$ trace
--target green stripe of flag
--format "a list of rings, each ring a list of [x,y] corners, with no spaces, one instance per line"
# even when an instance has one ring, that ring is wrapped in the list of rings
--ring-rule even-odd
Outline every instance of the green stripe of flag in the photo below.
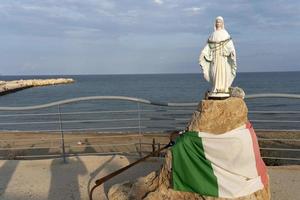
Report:
[[[186,132],[176,140],[176,144],[172,148],[172,167],[173,185],[173,189],[175,190],[198,193],[203,195],[212,196],[218,197],[218,188],[217,179],[214,174],[212,166],[210,162],[206,159],[202,142],[202,139],[199,137],[197,132]]]

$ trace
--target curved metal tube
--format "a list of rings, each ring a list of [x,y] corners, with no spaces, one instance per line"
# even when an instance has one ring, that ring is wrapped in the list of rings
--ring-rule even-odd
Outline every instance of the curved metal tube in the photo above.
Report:
[[[17,107],[0,107],[1,112],[2,111],[16,111],[29,110],[40,109],[59,105],[68,104],[82,101],[95,100],[122,100],[135,102],[152,105],[161,106],[168,106],[172,107],[172,106],[176,107],[183,106],[195,106],[199,103],[172,103],[156,102],[152,102],[148,100],[144,99],[131,97],[121,96],[89,96],[87,97],[81,97],[69,99],[58,101],[52,102],[50,103],[33,106]]]
[[[263,98],[287,98],[296,99],[300,99],[300,94],[291,94],[275,93],[267,93],[265,94],[256,94],[246,95],[245,98],[246,99]]]
[[[168,103],[151,101],[144,99],[131,97],[121,96],[89,96],[87,97],[81,97],[57,101],[45,104],[35,105],[36,106],[15,107],[0,107],[1,112],[2,111],[20,111],[29,110],[40,109],[54,106],[59,105],[68,104],[82,101],[95,100],[122,100],[129,101],[146,104],[159,106],[178,107],[196,106],[199,104],[197,103]],[[263,98],[287,98],[300,99],[300,94],[290,94],[272,93],[269,93],[265,94],[257,94],[247,95],[246,94],[245,99]]]

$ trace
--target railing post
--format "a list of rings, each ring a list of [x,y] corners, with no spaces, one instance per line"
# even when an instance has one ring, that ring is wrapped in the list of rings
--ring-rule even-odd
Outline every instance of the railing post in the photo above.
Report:
[[[141,118],[140,107],[140,103],[139,102],[137,103],[138,109],[138,120],[139,126],[138,124],[139,130],[139,156],[142,157],[142,146],[141,141],[142,143],[141,138],[142,137],[141,130]]]
[[[154,153],[156,149],[155,144],[156,146],[155,142],[155,138],[153,138],[152,143],[152,153]]]
[[[62,152],[63,162],[66,163],[65,147],[64,140],[64,134],[62,124],[62,120],[60,108],[60,105],[58,104],[59,121],[60,126],[61,138]]]
[[[160,143],[158,143],[158,152],[157,157],[160,157],[160,152],[159,154],[161,147]]]

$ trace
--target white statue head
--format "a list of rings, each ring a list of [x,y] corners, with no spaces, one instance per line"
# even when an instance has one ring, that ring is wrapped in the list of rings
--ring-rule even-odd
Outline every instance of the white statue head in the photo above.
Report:
[[[224,26],[224,21],[223,17],[219,16],[217,18],[216,16],[215,23],[214,29],[216,30],[219,30],[224,29],[225,25]]]

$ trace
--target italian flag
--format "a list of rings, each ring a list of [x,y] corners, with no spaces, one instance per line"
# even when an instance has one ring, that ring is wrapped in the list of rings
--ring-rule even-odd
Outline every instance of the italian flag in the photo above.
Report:
[[[202,132],[185,132],[177,139],[176,143],[172,148],[172,165],[173,187],[174,190],[198,193],[206,196],[210,196],[226,198],[235,198],[248,195],[259,190],[264,188],[268,182],[266,167],[260,155],[259,148],[255,132],[250,122],[240,127],[220,135]]]

